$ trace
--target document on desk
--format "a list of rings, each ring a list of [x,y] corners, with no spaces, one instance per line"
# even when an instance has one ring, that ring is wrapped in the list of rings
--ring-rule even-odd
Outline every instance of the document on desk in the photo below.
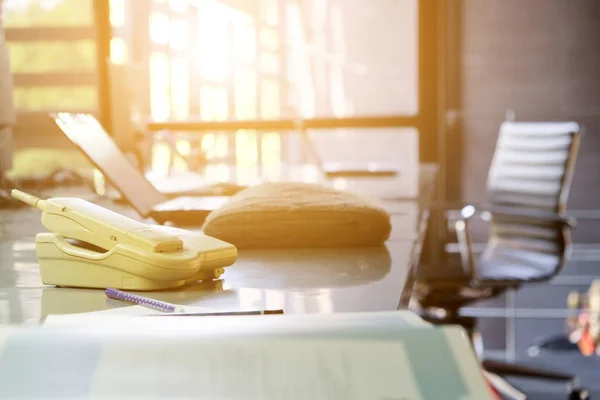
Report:
[[[353,341],[305,340],[278,340],[253,340],[250,346],[246,341],[229,340],[187,348],[181,346],[168,350],[164,348],[149,346],[141,351],[131,351],[130,343],[115,343],[105,348],[100,359],[100,365],[119,365],[119,368],[102,368],[94,377],[91,387],[92,398],[113,398],[115,391],[134,393],[141,398],[186,398],[193,395],[197,398],[216,399],[336,399],[345,400],[358,399],[419,399],[420,395],[413,376],[402,344],[374,343],[365,342],[358,346]]]
[[[105,326],[22,328],[0,330],[0,398],[38,399],[52,394],[53,398],[84,399],[193,399],[384,400],[483,400],[489,397],[479,366],[464,332],[457,327],[440,328],[425,324],[404,324],[392,313],[365,315],[362,323],[359,314],[319,316],[225,317],[188,318],[184,317],[119,319],[123,323],[105,319]]]

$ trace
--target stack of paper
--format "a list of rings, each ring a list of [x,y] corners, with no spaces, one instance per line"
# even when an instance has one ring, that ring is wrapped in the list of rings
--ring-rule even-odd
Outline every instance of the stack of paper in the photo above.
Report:
[[[323,399],[482,400],[490,398],[477,360],[465,333],[458,327],[438,328],[423,322],[406,312],[382,312],[323,315],[214,317],[159,317],[80,316],[79,320],[50,317],[42,328],[7,328],[0,331],[0,398],[123,399]]]

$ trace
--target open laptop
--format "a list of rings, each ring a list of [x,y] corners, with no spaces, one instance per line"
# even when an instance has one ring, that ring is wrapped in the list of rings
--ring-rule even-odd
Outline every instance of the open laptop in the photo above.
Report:
[[[103,173],[107,180],[142,217],[151,218],[160,223],[170,222],[181,225],[195,225],[202,224],[208,214],[212,211],[220,207],[229,200],[229,196],[181,196],[172,198],[160,192],[147,180],[145,176],[130,163],[94,116],[87,114],[59,113],[51,115],[61,130],[77,148],[79,148],[90,162]]]
[[[245,188],[244,186],[229,182],[221,182],[217,183],[207,182],[202,175],[195,172],[191,172],[194,168],[191,164],[193,157],[183,155],[177,147],[177,143],[175,135],[169,131],[163,131],[160,136],[167,145],[171,154],[183,161],[187,166],[190,171],[167,175],[161,174],[147,173],[146,177],[158,191],[170,197],[208,195],[221,195],[225,196],[232,195]],[[206,165],[204,160],[201,164]]]
[[[386,164],[377,162],[357,163],[323,162],[314,144],[306,130],[301,130],[302,138],[302,142],[305,148],[326,178],[350,178],[373,177],[394,177],[400,174],[398,167],[390,164]]]

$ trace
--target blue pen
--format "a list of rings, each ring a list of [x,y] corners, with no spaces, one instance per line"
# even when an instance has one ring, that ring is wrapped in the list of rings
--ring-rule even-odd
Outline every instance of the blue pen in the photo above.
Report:
[[[117,289],[111,288],[107,288],[105,292],[107,297],[118,300],[123,301],[127,301],[141,306],[160,311],[170,313],[180,312],[184,312],[183,307],[168,303],[156,300],[133,294],[121,291]]]
[[[240,316],[263,315],[279,315],[284,314],[284,310],[279,309],[277,310],[268,310],[246,311],[231,311],[221,312],[217,311],[213,312],[199,313],[196,312],[183,314],[182,316]],[[172,316],[180,316],[176,314]],[[150,316],[155,316],[154,314]]]

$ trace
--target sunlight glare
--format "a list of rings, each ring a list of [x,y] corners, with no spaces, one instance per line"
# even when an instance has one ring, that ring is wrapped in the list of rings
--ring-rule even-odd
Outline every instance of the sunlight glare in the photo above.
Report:
[[[191,152],[191,145],[189,141],[184,139],[181,139],[177,141],[176,145],[177,151],[181,154],[185,156],[188,156]]]
[[[153,144],[152,149],[152,171],[158,174],[163,175],[168,175],[171,163],[171,153],[169,148],[167,144],[160,142]]]
[[[213,91],[214,97],[214,112],[213,119],[217,121],[225,121],[229,119],[229,111],[228,92],[226,88],[220,87],[222,88],[216,88],[214,92]]]
[[[216,138],[216,143],[214,147],[214,152],[216,156],[216,158],[221,159],[227,157],[228,153],[228,135],[226,134],[219,134]]]
[[[125,25],[126,15],[126,7],[125,0],[110,0],[109,4],[110,10],[110,22],[113,27],[121,27]]]
[[[278,30],[270,27],[263,27],[260,31],[260,42],[263,47],[269,50],[277,51],[279,44],[279,35]]]
[[[262,16],[264,21],[269,25],[274,26],[278,24],[279,20],[279,0],[262,0],[261,5]]]
[[[180,19],[173,19],[170,25],[171,29],[170,36],[170,47],[175,50],[181,51],[185,51],[188,47],[188,36],[189,38],[188,29],[188,25],[187,21]]]
[[[253,62],[256,58],[256,32],[254,26],[249,24],[236,24],[234,27],[234,47],[237,60],[241,63],[248,64]]]
[[[216,139],[214,134],[213,134],[207,133],[209,134],[204,134],[201,143],[201,148],[205,155],[208,160],[215,158],[215,156],[213,153],[214,148],[216,143]]]
[[[264,295],[262,289],[248,288],[239,288],[237,291],[237,295],[239,304],[242,309],[264,309]]]
[[[216,164],[208,165],[205,170],[205,175],[208,180],[218,182],[224,182],[229,181],[230,177],[230,170],[229,166],[224,163],[220,163]]]
[[[236,134],[236,157],[239,165],[244,166],[253,165],[257,163],[257,134],[253,131],[243,130],[239,130]]]
[[[279,85],[275,82],[271,80],[265,80],[262,82],[260,103],[261,109],[261,113],[260,117],[263,119],[274,119],[279,118],[280,114],[280,106]]]
[[[150,39],[155,43],[159,45],[167,45],[169,42],[170,22],[169,17],[162,13],[152,12],[150,16]]]
[[[188,165],[185,159],[190,154],[191,150],[191,143],[187,140],[181,139],[176,141],[175,147],[177,151],[183,157],[175,157],[173,160],[173,169],[176,171],[188,171]]]
[[[213,121],[215,112],[214,92],[213,88],[210,86],[203,86],[200,90],[200,115],[202,120],[207,121]]]
[[[169,0],[169,5],[172,10],[178,12],[183,12],[187,11],[188,7],[188,4],[189,0]]]
[[[167,55],[163,53],[153,53],[150,57],[150,76],[151,114],[153,119],[158,120],[165,120],[169,118],[171,114],[170,99],[170,76],[169,59]]]
[[[237,71],[234,78],[235,96],[235,118],[240,120],[247,119],[254,119],[257,117],[256,108],[256,97],[257,89],[256,87],[257,83],[256,72],[250,69],[242,68]]]
[[[200,53],[201,73],[203,78],[207,80],[218,81],[223,81],[227,78],[228,72],[228,47],[229,43],[228,36],[228,29],[226,17],[222,12],[218,13],[206,15],[200,14],[199,30],[200,34],[199,43],[200,41]]]
[[[93,171],[93,182],[94,190],[97,194],[101,196],[105,196],[106,194],[106,182],[104,176],[102,172],[96,168],[94,168]]]
[[[120,65],[125,65],[128,60],[128,50],[126,42],[121,38],[115,37],[111,39],[110,46],[110,59],[113,64]]]
[[[260,68],[262,72],[272,75],[277,75],[279,71],[279,57],[275,54],[265,52],[261,54],[260,64]]]
[[[189,117],[190,112],[189,107],[189,87],[190,89],[189,80],[188,60],[184,58],[176,58],[171,61],[171,88],[172,110],[172,118],[177,119],[184,120]]]

